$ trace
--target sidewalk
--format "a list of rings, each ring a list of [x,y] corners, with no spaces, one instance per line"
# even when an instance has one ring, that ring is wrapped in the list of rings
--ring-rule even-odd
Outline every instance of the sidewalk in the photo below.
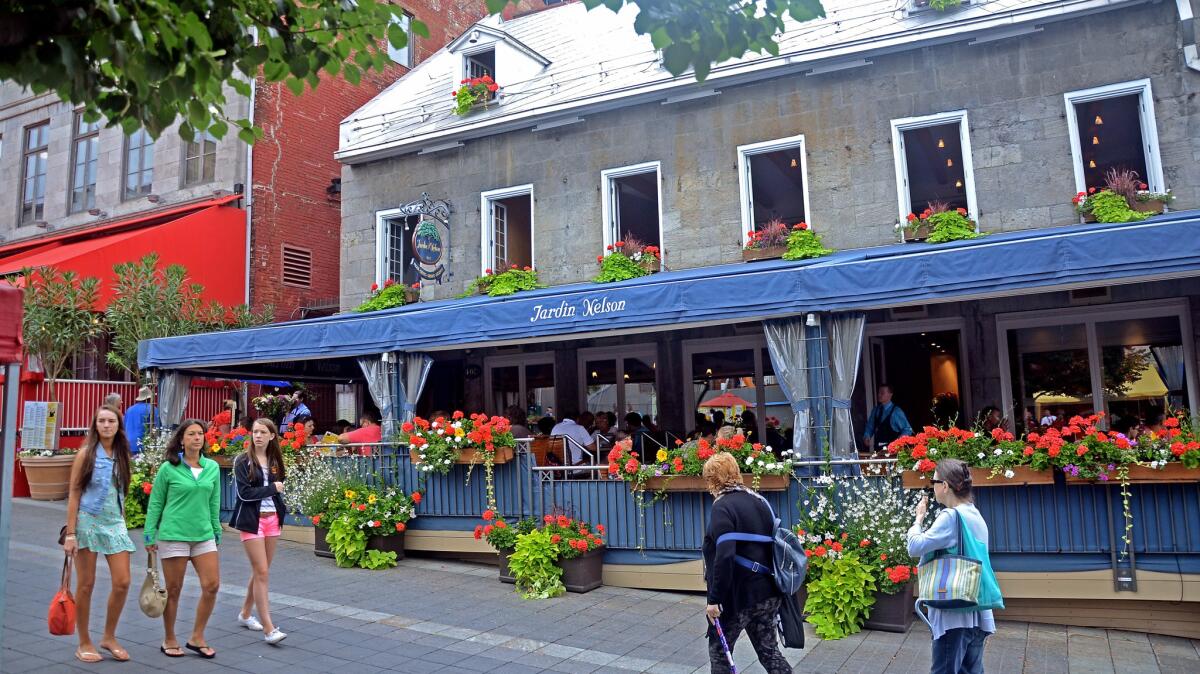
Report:
[[[525,601],[496,579],[496,567],[413,558],[388,571],[341,569],[313,555],[311,547],[282,541],[272,569],[272,614],[289,636],[280,646],[269,646],[234,623],[250,568],[236,538],[228,536],[221,552],[223,587],[206,637],[219,654],[211,662],[192,655],[174,660],[160,654],[161,622],[144,617],[135,603],[145,553],[134,553],[133,585],[117,636],[130,652],[134,662],[85,665],[73,659],[75,637],[52,637],[46,631],[46,607],[56,587],[61,554],[54,542],[66,506],[16,499],[0,670],[4,672],[205,672],[301,673],[441,672],[647,672],[677,674],[708,671],[701,596],[604,587],[590,593],[543,601]],[[988,643],[986,668],[989,673],[1110,672],[1120,674],[1200,672],[1200,642],[1131,633],[1006,622]],[[820,642],[809,632],[809,649],[784,651],[797,672],[916,673],[929,671],[929,632],[918,624],[909,634],[861,633],[837,642]],[[176,632],[186,640],[198,590],[194,573],[189,573]],[[739,671],[762,673],[747,642],[736,648]],[[107,570],[100,562],[93,607],[101,609],[108,590]]]

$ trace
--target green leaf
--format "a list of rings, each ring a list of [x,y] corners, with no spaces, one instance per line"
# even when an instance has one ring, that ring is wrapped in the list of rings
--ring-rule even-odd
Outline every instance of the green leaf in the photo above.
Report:
[[[652,44],[655,49],[662,49],[673,42],[667,32],[666,27],[659,27],[651,33],[651,40]]]
[[[390,44],[397,49],[405,47],[408,43],[408,36],[401,25],[393,23],[388,26],[387,35]]]
[[[253,145],[256,139],[255,135],[251,129],[244,128],[238,131],[238,138],[248,145]]]
[[[663,50],[663,66],[673,75],[679,75],[686,71],[692,60],[692,51],[690,45],[679,43],[672,43]]]
[[[293,78],[286,79],[285,84],[290,91],[296,96],[302,95],[304,91],[304,79]]]
[[[489,14],[496,14],[501,12],[508,4],[510,0],[486,0],[485,4]]]

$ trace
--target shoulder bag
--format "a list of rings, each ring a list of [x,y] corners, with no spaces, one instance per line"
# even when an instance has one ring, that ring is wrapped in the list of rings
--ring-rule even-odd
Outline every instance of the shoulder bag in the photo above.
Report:
[[[72,561],[70,555],[65,554],[60,585],[50,604],[48,614],[48,625],[50,634],[62,636],[75,634],[76,604],[70,589],[71,569]]]
[[[167,604],[167,592],[161,585],[158,573],[157,557],[155,552],[147,550],[147,563],[146,576],[139,594],[138,602],[141,610],[147,617],[154,618],[161,617]]]

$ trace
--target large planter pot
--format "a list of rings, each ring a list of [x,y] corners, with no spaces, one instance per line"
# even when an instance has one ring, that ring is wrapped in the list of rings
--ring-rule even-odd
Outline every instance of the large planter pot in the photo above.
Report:
[[[474,464],[483,465],[483,460],[482,456],[477,456],[477,451],[473,448],[461,450],[458,459],[454,462],[457,464]],[[514,452],[512,447],[501,447],[496,449],[493,464],[497,465],[509,462],[514,459]],[[410,459],[415,465],[421,462],[418,454],[416,450],[410,449]]]
[[[1180,463],[1169,463],[1160,469],[1151,468],[1147,466],[1137,465],[1128,466],[1128,484],[1175,484],[1200,482],[1200,469],[1193,469],[1187,468]],[[1079,477],[1066,476],[1066,482],[1070,484],[1120,484],[1119,480],[1115,474],[1111,474],[1108,481],[1092,480]]]
[[[331,551],[327,539],[328,529],[316,527],[314,529],[314,554],[319,557],[328,558],[335,558],[334,554]]]
[[[753,249],[743,249],[742,254],[743,260],[747,262],[751,261],[773,259],[780,259],[787,250],[785,245]]]
[[[970,468],[973,488],[1053,484],[1054,480],[1053,472],[1049,470],[1041,471],[1034,470],[1027,466],[1019,466],[1009,469],[1013,474],[1012,478],[1006,477],[1005,471],[1000,471],[993,478],[991,468]],[[930,481],[932,473],[923,473],[909,470],[901,473],[902,485],[904,489],[920,489],[933,487]]]
[[[397,560],[405,559],[404,544],[404,532],[397,533],[384,536],[377,536],[373,535],[368,537],[366,549],[371,550],[377,550],[383,552],[395,552]]]
[[[708,492],[707,484],[702,476],[688,476],[666,477],[650,477],[645,483],[645,489],[652,491],[681,492]],[[758,491],[786,491],[788,487],[790,476],[784,475],[763,475],[760,480]],[[743,483],[748,487],[753,487],[754,476],[750,474],[742,474]],[[631,489],[636,489],[634,483],[630,483]]]
[[[604,547],[600,547],[573,559],[561,560],[557,563],[563,570],[562,581],[568,592],[583,593],[588,592],[601,586],[602,582],[603,559]]]
[[[500,582],[511,584],[515,583],[515,579],[510,570],[508,560],[514,550],[497,550],[498,557],[499,577]]]
[[[22,466],[27,476],[30,492],[30,497],[35,500],[48,501],[64,500],[68,494],[71,469],[75,458],[74,454],[61,454],[47,457],[39,456],[21,457]]]
[[[913,583],[909,582],[903,590],[895,594],[875,593],[875,603],[863,628],[880,631],[903,633],[907,633],[914,620],[914,612]]]

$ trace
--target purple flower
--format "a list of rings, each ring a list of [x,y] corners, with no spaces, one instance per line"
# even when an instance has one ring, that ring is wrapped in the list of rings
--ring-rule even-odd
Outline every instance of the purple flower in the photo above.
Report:
[[[1100,473],[1098,476],[1099,480],[1103,481],[1107,481],[1109,479],[1108,475],[1104,473]]]
[[[1072,464],[1067,464],[1063,469],[1065,473],[1073,477],[1077,477],[1079,474],[1079,469],[1076,465]]]
[[[1107,469],[1108,471],[1112,471],[1115,470],[1115,465],[1110,463],[1110,464],[1107,465]]]

